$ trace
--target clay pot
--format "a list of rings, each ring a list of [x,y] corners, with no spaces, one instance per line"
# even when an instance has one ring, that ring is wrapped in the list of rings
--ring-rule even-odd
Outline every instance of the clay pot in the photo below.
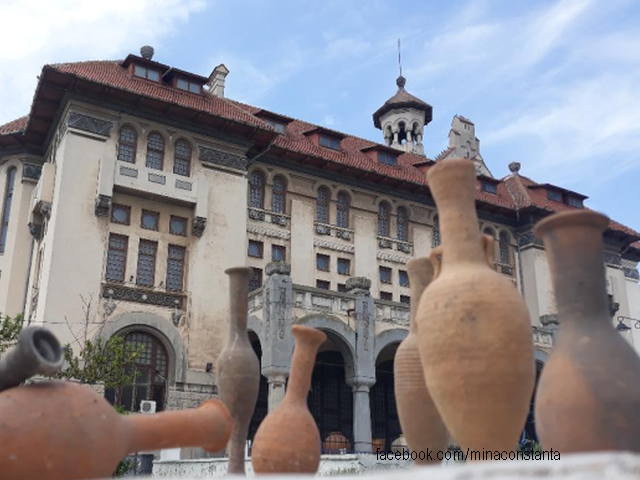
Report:
[[[245,447],[249,426],[255,407],[259,391],[260,371],[259,361],[249,341],[247,330],[248,289],[250,269],[241,267],[228,269],[224,272],[229,276],[230,286],[230,324],[228,340],[217,360],[217,382],[219,393],[219,399],[228,407],[234,423],[232,435],[228,448],[229,453],[228,472],[245,474]]]
[[[531,324],[525,303],[511,282],[493,269],[493,239],[480,235],[475,207],[476,176],[473,162],[465,159],[444,160],[428,170],[427,179],[438,208],[442,238],[442,258],[434,279],[422,295],[416,316],[420,351],[427,387],[451,436],[464,448],[506,451],[514,450],[525,423],[535,382],[535,372]],[[434,258],[438,250],[431,252]]]
[[[317,351],[326,338],[325,334],[318,330],[294,324],[292,331],[295,341],[291,371],[285,395],[279,406],[264,418],[255,435],[251,458],[254,471],[258,473],[316,473],[320,464],[321,442],[318,427],[307,406],[307,399]]]
[[[231,434],[232,422],[229,412],[222,402],[210,399],[196,409],[148,414],[121,415],[103,398],[85,386],[76,383],[56,381],[38,383],[10,389],[0,393],[0,470],[3,478],[14,480],[73,480],[110,477],[124,456],[130,453],[178,447],[199,446],[211,451],[218,451],[224,448]]]
[[[394,361],[394,372],[395,394],[398,415],[404,436],[411,451],[419,452],[428,450],[435,451],[443,451],[447,445],[447,431],[427,389],[418,347],[418,337],[415,316],[419,302],[423,292],[430,282],[433,276],[434,268],[428,257],[410,259],[407,263],[407,270],[410,280],[411,301],[410,314],[410,327],[408,336],[402,341],[397,350]],[[431,461],[427,460],[425,454],[425,460],[416,460],[417,464],[440,463],[433,456]]]
[[[563,453],[573,452],[619,450],[640,451],[640,360],[635,352],[613,327],[608,308],[602,234],[609,222],[608,218],[595,212],[580,210],[560,213],[544,219],[536,225],[534,233],[543,239],[551,272],[560,324],[553,350],[541,374],[535,404],[536,431],[545,449],[552,448]]]

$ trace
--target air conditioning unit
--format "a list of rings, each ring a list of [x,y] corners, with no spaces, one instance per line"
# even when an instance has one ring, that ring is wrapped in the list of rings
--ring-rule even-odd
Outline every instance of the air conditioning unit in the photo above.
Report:
[[[146,400],[142,400],[140,404],[140,412],[149,414],[156,413],[156,402],[154,401]]]

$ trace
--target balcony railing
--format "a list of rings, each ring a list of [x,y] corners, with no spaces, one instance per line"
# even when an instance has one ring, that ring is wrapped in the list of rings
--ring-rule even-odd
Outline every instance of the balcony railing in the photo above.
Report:
[[[380,248],[385,249],[393,249],[402,252],[410,254],[412,251],[413,244],[402,240],[381,236],[377,236],[378,244]]]
[[[279,213],[255,207],[248,207],[248,215],[249,219],[257,221],[269,221],[269,222],[279,226],[286,227],[289,225],[291,217],[290,215],[283,213]]]
[[[354,235],[354,230],[350,228],[339,227],[335,225],[327,224],[326,223],[314,222],[315,232],[319,235],[333,236],[347,241],[353,241]]]

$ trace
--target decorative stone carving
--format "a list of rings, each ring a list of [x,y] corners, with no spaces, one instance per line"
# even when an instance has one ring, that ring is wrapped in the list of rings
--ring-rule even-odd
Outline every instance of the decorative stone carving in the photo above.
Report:
[[[611,266],[620,267],[622,264],[621,259],[621,255],[616,253],[608,252],[605,251],[603,254],[604,261],[607,265]]]
[[[46,218],[50,218],[51,214],[51,202],[41,201],[39,203],[39,210],[41,214],[42,215]]]
[[[287,219],[285,216],[276,214],[271,214],[271,222],[278,225],[282,226],[286,226],[287,224]]]
[[[543,248],[543,242],[539,238],[535,237],[532,231],[529,231],[522,234],[518,237],[518,243],[519,247],[535,246]]]
[[[205,147],[199,146],[199,158],[205,165],[210,164],[223,166],[240,170],[247,170],[247,160],[245,158],[225,152]]]
[[[270,237],[275,238],[289,240],[290,238],[290,232],[273,229],[270,229],[266,227],[255,225],[247,225],[247,232]]]
[[[40,240],[42,235],[42,225],[33,223],[34,222],[29,222],[28,224],[28,228],[30,233],[36,240]]]
[[[111,196],[99,194],[95,200],[95,215],[99,217],[104,217],[108,216],[111,205]]]
[[[397,250],[406,253],[411,253],[411,244],[406,242],[398,242],[397,245]]]
[[[540,323],[544,326],[557,326],[559,323],[558,315],[556,314],[544,314],[546,315],[542,315],[539,317]]]
[[[352,234],[350,231],[346,230],[339,229],[337,230],[336,231],[336,237],[339,238],[349,241],[352,239]]]
[[[371,280],[365,277],[350,277],[346,282],[346,288],[347,292],[352,293],[356,293],[359,291],[364,291],[369,292],[371,287]],[[354,289],[356,292],[353,292]]]
[[[266,275],[269,276],[276,274],[285,275],[290,275],[291,270],[291,266],[286,262],[271,262],[266,265],[265,270]]]
[[[391,253],[383,252],[378,252],[377,257],[380,260],[384,260],[396,263],[402,264],[404,265],[411,258]]]
[[[320,235],[326,235],[331,236],[331,228],[327,225],[320,224],[316,224],[316,233]]]
[[[325,248],[331,250],[348,253],[355,253],[355,249],[354,245],[347,245],[336,243],[321,239],[314,239],[314,246],[319,247]]]
[[[68,118],[67,123],[68,127],[88,132],[100,136],[109,137],[114,124],[111,122],[75,112],[70,112]]]
[[[389,249],[393,248],[393,244],[391,240],[390,239],[382,238],[378,238],[378,243],[380,248]]]
[[[38,181],[41,175],[42,170],[42,166],[28,163],[23,163],[23,167],[22,176],[23,180],[29,180]]]
[[[625,277],[634,280],[639,281],[640,279],[640,275],[637,269],[630,268],[626,267],[623,269]]]
[[[261,210],[253,208],[249,208],[248,212],[249,214],[249,218],[253,220],[260,221],[264,221],[265,219],[265,212]]]
[[[184,295],[172,294],[161,292],[155,292],[119,285],[104,285],[102,291],[102,297],[116,300],[155,305],[157,306],[183,309],[184,301]]]
[[[193,219],[192,224],[192,233],[194,236],[201,237],[203,233],[206,226],[207,218],[198,216]]]

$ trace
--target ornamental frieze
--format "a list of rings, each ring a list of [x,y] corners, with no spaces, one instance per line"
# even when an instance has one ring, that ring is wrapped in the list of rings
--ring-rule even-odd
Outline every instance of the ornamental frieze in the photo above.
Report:
[[[403,264],[403,265],[411,258],[399,255],[398,255],[391,253],[382,252],[378,252],[377,257],[380,260],[384,260],[389,261],[395,263]]]
[[[625,277],[633,280],[640,281],[640,275],[638,270],[633,268],[624,267],[624,269],[623,269]]]
[[[114,300],[126,301],[145,304],[182,309],[184,304],[184,295],[170,294],[162,292],[154,292],[146,290],[118,285],[104,285],[102,291],[102,297]]]
[[[38,165],[27,163],[23,163],[23,167],[22,176],[23,179],[27,179],[35,181],[38,181],[40,178],[42,170],[42,165]]]
[[[271,229],[266,227],[254,225],[247,225],[247,232],[274,238],[289,240],[290,238],[290,232],[275,229]]]
[[[68,127],[88,132],[100,136],[109,137],[114,124],[111,122],[75,112],[70,112],[67,121]]]
[[[324,248],[335,251],[349,253],[355,253],[355,249],[354,245],[350,245],[331,242],[323,239],[316,238],[314,241],[314,246]]]
[[[205,147],[199,146],[199,159],[205,164],[210,164],[223,166],[240,170],[247,170],[247,160],[245,158],[225,152]]]

